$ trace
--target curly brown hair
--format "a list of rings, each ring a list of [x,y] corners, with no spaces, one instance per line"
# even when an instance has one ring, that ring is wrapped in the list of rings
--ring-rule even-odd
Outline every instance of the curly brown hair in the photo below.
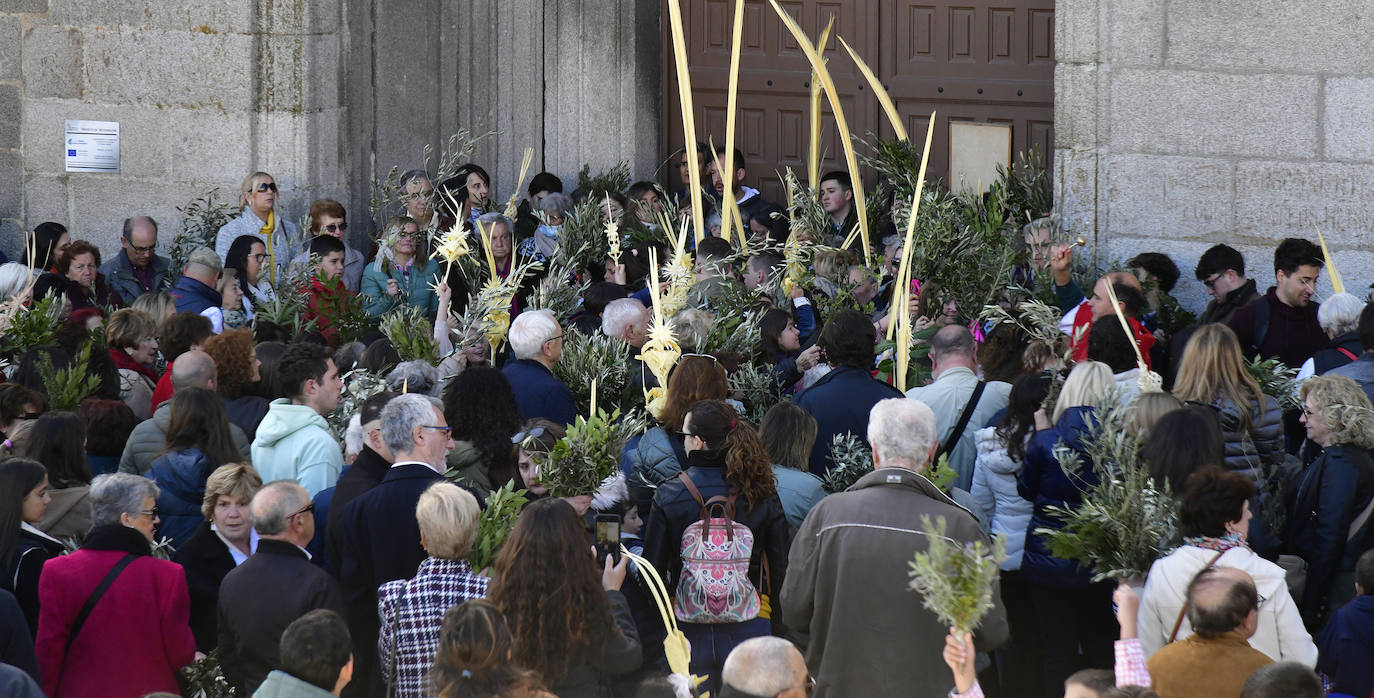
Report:
[[[658,420],[660,425],[672,431],[680,431],[684,415],[698,401],[724,399],[728,394],[727,373],[715,358],[705,355],[684,355],[669,375],[664,409]]]
[[[601,586],[600,574],[589,551],[592,542],[580,518],[566,501],[553,498],[534,501],[525,507],[494,565],[488,597],[504,613],[514,638],[512,660],[518,666],[533,669],[551,683],[557,683],[575,662],[579,662],[619,629],[613,624],[608,596]]]
[[[235,399],[244,393],[248,387],[254,383],[252,379],[253,370],[257,357],[254,349],[252,331],[246,328],[227,329],[221,334],[210,337],[203,345],[203,351],[210,355],[216,365],[218,392],[228,399]]]
[[[725,478],[734,492],[744,496],[750,507],[756,506],[768,497],[776,494],[776,477],[772,470],[769,456],[759,435],[752,425],[740,418],[729,404],[721,400],[704,400],[693,404],[689,412],[692,434],[702,439],[708,450],[726,450]]]

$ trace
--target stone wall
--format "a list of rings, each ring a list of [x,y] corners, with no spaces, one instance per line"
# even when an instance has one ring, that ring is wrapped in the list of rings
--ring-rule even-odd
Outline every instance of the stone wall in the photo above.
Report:
[[[1360,49],[1374,32],[1374,12],[1361,0],[1316,0],[1304,3],[1197,0],[1061,0],[1056,7],[1055,169],[1057,206],[1074,232],[1094,240],[1101,262],[1153,249],[1171,254],[1184,273],[1177,292],[1188,306],[1202,307],[1206,292],[1191,272],[1199,254],[1214,243],[1224,242],[1240,249],[1262,290],[1272,283],[1272,250],[1278,239],[1294,235],[1315,240],[1317,226],[1325,235],[1350,292],[1362,296],[1374,277],[1374,237],[1369,236],[1367,193],[1374,182],[1374,55]],[[1332,292],[1325,273],[1318,293]]]
[[[325,0],[261,0],[234,3],[217,0],[172,0],[156,4],[132,0],[0,0],[0,247],[13,257],[22,247],[21,230],[48,219],[66,223],[73,233],[115,251],[123,217],[150,214],[161,222],[164,245],[182,221],[176,208],[216,187],[223,198],[236,201],[240,179],[255,168],[272,172],[283,189],[284,214],[298,218],[312,197],[336,194],[347,177],[339,129],[344,108],[339,87],[342,44],[339,4]],[[63,139],[65,119],[118,121],[121,129],[121,173],[65,173]]]
[[[659,1],[655,0],[512,0],[466,4],[439,0],[162,0],[0,0],[0,249],[14,258],[23,246],[22,230],[53,219],[111,252],[117,249],[120,223],[127,215],[152,214],[162,225],[164,246],[183,219],[177,208],[213,188],[235,202],[240,181],[250,170],[270,171],[283,189],[278,209],[292,220],[302,218],[311,199],[328,196],[343,201],[356,224],[366,220],[372,184],[391,168],[421,167],[425,145],[438,149],[458,128],[502,133],[483,141],[473,158],[493,175],[493,195],[504,199],[514,188],[525,146],[535,148],[530,174],[547,169],[573,185],[584,162],[599,170],[628,159],[635,174],[652,174],[658,154]],[[62,130],[66,119],[118,121],[122,130],[120,174],[64,173]],[[354,225],[354,244],[365,245],[366,226]]]

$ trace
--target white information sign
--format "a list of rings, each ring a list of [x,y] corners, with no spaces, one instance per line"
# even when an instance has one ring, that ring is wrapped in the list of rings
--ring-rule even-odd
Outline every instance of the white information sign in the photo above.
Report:
[[[119,122],[79,120],[65,120],[65,172],[93,172],[120,173]]]

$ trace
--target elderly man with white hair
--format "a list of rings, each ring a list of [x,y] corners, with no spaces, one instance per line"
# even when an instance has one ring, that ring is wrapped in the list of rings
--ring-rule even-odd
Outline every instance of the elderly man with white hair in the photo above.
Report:
[[[804,658],[792,643],[782,638],[770,636],[750,638],[732,649],[724,664],[720,698],[751,698],[761,696],[776,698],[804,698],[809,694],[808,685],[811,681]]]
[[[845,491],[825,498],[807,515],[791,546],[788,573],[781,594],[783,623],[807,634],[806,663],[817,682],[815,695],[901,695],[919,698],[945,698],[953,685],[942,673],[941,655],[948,630],[908,587],[908,564],[914,553],[928,548],[923,517],[946,520],[946,536],[961,544],[987,540],[974,516],[951,500],[924,476],[937,446],[935,415],[927,405],[911,398],[891,398],[878,401],[870,412],[867,434],[876,468]],[[977,630],[976,647],[993,649],[1008,638],[1005,612],[994,584],[993,607]]]
[[[539,417],[563,424],[571,424],[577,414],[571,390],[551,372],[562,356],[564,330],[550,310],[530,310],[517,316],[509,329],[508,338],[516,359],[506,363],[502,371],[513,389],[522,420],[528,421]]]

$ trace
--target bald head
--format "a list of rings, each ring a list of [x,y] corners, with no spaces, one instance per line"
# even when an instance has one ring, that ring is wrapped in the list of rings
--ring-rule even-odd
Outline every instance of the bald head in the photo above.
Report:
[[[182,354],[175,359],[172,370],[172,380],[174,391],[192,387],[204,387],[212,390],[216,389],[216,367],[212,358],[205,352],[198,350],[191,350]]]
[[[976,346],[973,336],[967,328],[960,325],[949,325],[940,329],[931,340],[930,356],[932,360],[933,375],[937,378],[950,368],[963,367],[976,371]]]
[[[745,694],[756,696],[769,696],[790,695],[799,688],[804,694],[807,670],[804,658],[791,642],[777,637],[765,636],[750,639],[740,644],[731,652],[725,662],[722,673],[723,688],[722,696]]]
[[[1203,638],[1213,638],[1241,628],[1247,637],[1255,631],[1254,617],[1258,604],[1258,595],[1253,578],[1243,570],[1226,567],[1210,567],[1197,574],[1190,583],[1187,590],[1187,614],[1195,632]]]
[[[288,536],[291,528],[289,518],[310,503],[307,491],[293,480],[279,480],[266,484],[252,498],[250,507],[253,518],[253,524],[260,536],[280,539]]]

